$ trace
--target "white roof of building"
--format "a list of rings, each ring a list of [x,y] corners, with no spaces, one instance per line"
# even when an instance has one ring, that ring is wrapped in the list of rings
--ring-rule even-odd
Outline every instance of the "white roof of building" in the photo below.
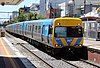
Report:
[[[89,17],[95,17],[100,18],[100,11],[99,13],[97,8],[97,10],[95,9],[93,10],[92,11],[87,13],[87,14],[82,15],[80,18]]]

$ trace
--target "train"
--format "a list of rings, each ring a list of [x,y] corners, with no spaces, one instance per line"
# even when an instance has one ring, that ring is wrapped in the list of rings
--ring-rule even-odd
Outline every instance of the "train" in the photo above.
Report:
[[[83,22],[82,20],[84,31],[84,37],[90,39],[97,40],[95,41],[100,41],[100,19],[98,18],[93,17],[89,17],[87,18],[82,18]]]
[[[6,26],[6,31],[12,34],[22,37],[27,40],[31,42],[32,43],[36,43],[37,46],[42,47],[48,52],[49,52],[56,55],[57,54],[65,52],[66,53],[72,53],[76,54],[76,53],[82,56],[83,56],[82,53],[83,55],[85,51],[84,50],[83,41],[84,43],[84,38],[83,36],[84,32],[84,28],[82,26],[82,20],[78,18],[71,18],[65,17],[67,18],[63,18],[47,19],[38,20],[26,21],[20,22],[12,24]]]

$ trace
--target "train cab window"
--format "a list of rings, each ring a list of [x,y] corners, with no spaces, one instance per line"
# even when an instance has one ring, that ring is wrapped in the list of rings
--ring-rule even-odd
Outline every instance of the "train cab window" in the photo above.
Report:
[[[82,37],[83,36],[82,31],[82,27],[74,26],[72,27],[67,27],[67,37]]]
[[[82,27],[74,26],[72,27],[56,27],[55,29],[54,36],[57,37],[83,37],[82,31]]]
[[[66,30],[67,32],[67,28],[65,27],[56,27],[55,30],[55,35],[54,33],[55,37],[66,37],[67,35]]]

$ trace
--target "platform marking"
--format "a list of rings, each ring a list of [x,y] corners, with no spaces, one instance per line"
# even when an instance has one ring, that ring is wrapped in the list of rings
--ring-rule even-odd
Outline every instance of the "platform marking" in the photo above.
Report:
[[[11,44],[9,40],[7,40],[4,36],[3,38],[7,44],[11,47],[12,50],[16,51],[16,55],[21,56],[19,57],[24,57],[25,59],[26,56],[21,55],[18,49],[15,48],[14,45]],[[27,63],[30,61],[27,61],[26,63],[26,61],[20,58],[19,58],[25,66],[27,68],[29,68],[31,66],[33,68],[32,64]]]
[[[4,36],[3,38],[8,45],[9,45],[12,50],[14,50],[16,55],[20,57],[26,57],[24,56],[21,54],[20,54],[19,50],[14,47],[14,45],[12,45],[10,41],[8,41]]]
[[[12,57],[5,46],[1,39],[0,37],[0,39],[1,43],[7,55],[7,57]],[[11,58],[8,59],[10,60],[13,67],[16,68],[17,68],[17,67]]]
[[[0,37],[0,39],[1,43],[5,51],[9,58],[10,56],[11,58],[11,56],[7,50],[4,44],[1,39]]]

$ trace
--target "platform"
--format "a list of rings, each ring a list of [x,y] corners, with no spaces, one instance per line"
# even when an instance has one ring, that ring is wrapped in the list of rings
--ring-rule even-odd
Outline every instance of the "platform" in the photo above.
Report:
[[[11,43],[9,43],[9,41],[4,37],[0,37],[0,68],[35,68],[35,66],[27,59],[28,58],[20,54],[16,48],[15,49]],[[12,50],[12,48],[13,48],[13,49]]]
[[[84,47],[85,45],[88,49],[88,60],[95,62],[99,64],[100,64],[100,41],[96,41],[95,39],[89,38],[84,38]]]
[[[88,47],[89,48],[93,49],[100,50],[100,41],[96,41],[95,39],[89,38],[84,38],[84,44],[83,45]]]

